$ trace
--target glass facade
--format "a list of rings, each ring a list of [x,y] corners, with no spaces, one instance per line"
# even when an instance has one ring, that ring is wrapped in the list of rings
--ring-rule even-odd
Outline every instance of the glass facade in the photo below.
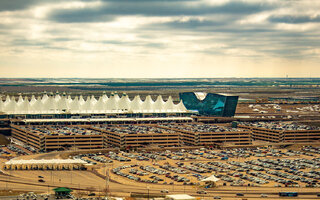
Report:
[[[194,110],[198,111],[200,115],[216,116],[229,117],[234,116],[238,100],[238,96],[227,96],[218,94],[210,93],[207,94],[204,99],[199,99],[195,93],[193,92],[186,92],[184,93],[180,93],[179,95],[185,106],[188,110]]]

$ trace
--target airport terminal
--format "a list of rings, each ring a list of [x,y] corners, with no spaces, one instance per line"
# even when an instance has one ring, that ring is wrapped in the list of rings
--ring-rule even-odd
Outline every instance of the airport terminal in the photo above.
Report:
[[[234,116],[238,107],[238,96],[208,93],[196,93],[184,92],[179,94],[179,98],[170,96],[163,98],[160,94],[140,96],[114,93],[97,95],[76,95],[47,93],[39,95],[31,94],[24,96],[7,96],[0,103],[1,112],[0,131],[10,137],[9,144],[0,148],[0,171],[0,181],[3,188],[11,188],[17,190],[21,187],[28,190],[51,193],[50,191],[61,187],[73,189],[70,195],[77,196],[77,192],[83,196],[96,195],[114,195],[147,198],[146,193],[156,198],[167,198],[165,194],[190,194],[208,199],[213,197],[226,199],[241,197],[241,195],[264,198],[270,196],[275,199],[279,196],[272,191],[279,188],[279,195],[299,195],[295,187],[299,187],[299,194],[313,196],[320,184],[316,181],[320,178],[319,167],[319,148],[313,145],[319,144],[320,129],[315,126],[300,123],[289,118],[281,118],[282,114],[276,115],[285,106],[272,103],[255,104],[247,102],[241,104],[243,115]],[[296,107],[302,111],[316,109],[316,105]],[[294,150],[282,147],[294,146]],[[250,118],[245,117],[247,113],[252,114]],[[220,190],[228,191],[227,195]],[[272,114],[271,109],[276,110]]]
[[[179,94],[180,99],[175,103],[170,95],[167,100],[163,100],[162,95],[154,96],[154,101],[150,94],[142,101],[139,95],[135,95],[132,100],[125,94],[112,93],[108,96],[104,92],[100,97],[90,96],[85,97],[81,95],[72,97],[69,95],[56,93],[55,95],[45,93],[37,98],[33,95],[28,98],[20,96],[16,98],[7,96],[5,100],[0,102],[0,107],[2,111],[2,131],[7,131],[14,138],[30,146],[38,151],[47,152],[56,150],[79,149],[97,149],[112,148],[129,149],[151,147],[211,146],[227,146],[234,145],[239,146],[250,145],[255,141],[262,141],[276,143],[289,142],[293,143],[317,141],[320,137],[320,130],[311,127],[285,123],[247,121],[235,122],[239,119],[233,119],[233,124],[205,125],[197,120],[202,117],[213,119],[221,117],[232,117],[235,113],[238,96],[214,94],[184,92]]]

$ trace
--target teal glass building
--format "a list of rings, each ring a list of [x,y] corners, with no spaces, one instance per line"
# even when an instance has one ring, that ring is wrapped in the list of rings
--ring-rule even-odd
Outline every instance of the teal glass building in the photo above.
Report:
[[[231,117],[234,116],[236,109],[238,101],[238,96],[233,96],[218,94],[211,93],[205,94],[205,93],[183,92],[185,93],[180,93],[179,96],[185,106],[188,110],[191,110],[198,111],[200,115],[215,116],[227,117]]]

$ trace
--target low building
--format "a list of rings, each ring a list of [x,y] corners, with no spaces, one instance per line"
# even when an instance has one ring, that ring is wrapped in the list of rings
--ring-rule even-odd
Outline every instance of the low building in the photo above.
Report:
[[[69,188],[63,187],[59,187],[52,190],[56,193],[55,194],[56,199],[63,199],[68,198],[66,199],[70,198],[70,194],[73,190]]]
[[[175,194],[171,195],[166,195],[165,200],[196,200],[196,198],[187,194]]]
[[[6,162],[5,161],[4,168],[6,170],[81,170],[86,169],[85,166],[87,164],[85,161],[78,159],[52,159],[46,160],[48,159],[34,160],[19,160],[13,159]]]

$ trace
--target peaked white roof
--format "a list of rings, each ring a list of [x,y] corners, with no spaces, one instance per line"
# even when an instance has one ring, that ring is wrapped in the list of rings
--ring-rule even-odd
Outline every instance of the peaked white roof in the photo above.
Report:
[[[187,194],[174,194],[172,195],[166,195],[166,199],[167,198],[175,200],[195,200],[196,198],[191,196]]]
[[[54,95],[50,94],[45,94],[36,98],[33,94],[30,100],[26,97],[19,96],[17,100],[13,97],[7,96],[5,101],[0,101],[0,112],[7,114],[60,114],[69,113],[73,114],[90,113],[182,113],[187,112],[187,110],[182,102],[174,104],[171,96],[169,96],[168,100],[164,102],[161,95],[158,96],[154,102],[149,94],[143,102],[138,94],[135,98],[131,101],[127,95],[122,95],[120,99],[119,94],[113,94],[109,97],[104,94],[100,97],[88,96],[84,99],[82,95],[72,98],[64,94],[60,96],[59,94]]]
[[[211,175],[211,176],[200,181],[205,182],[211,182],[209,181],[216,182],[218,181],[221,180],[213,175]]]
[[[15,164],[13,165],[22,164],[86,164],[86,162],[80,159],[53,159],[45,160],[47,159],[36,160],[30,159],[32,160],[21,160],[11,159],[4,164],[9,165]]]

